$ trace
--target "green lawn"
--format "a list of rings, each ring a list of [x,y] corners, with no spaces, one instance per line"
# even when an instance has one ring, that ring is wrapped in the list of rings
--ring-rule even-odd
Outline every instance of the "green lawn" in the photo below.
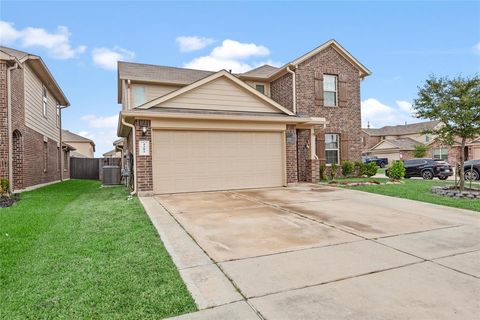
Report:
[[[1,251],[0,274],[1,278],[0,313],[2,319],[80,319],[156,319],[194,311],[196,307],[159,237],[137,198],[127,200],[128,192],[122,187],[101,188],[99,182],[86,180],[71,180],[21,194],[21,201],[10,208],[0,210],[0,239]]]
[[[439,196],[431,193],[430,190],[432,186],[452,184],[452,182],[447,182],[436,180],[422,180],[412,179],[404,180],[405,184],[385,184],[388,179],[370,179],[366,178],[360,179],[353,178],[351,179],[336,179],[339,181],[363,181],[374,180],[382,182],[384,184],[366,186],[346,186],[346,188],[380,194],[402,198],[416,200],[431,203],[454,207],[472,210],[476,211],[480,211],[480,201],[467,199],[457,199]]]

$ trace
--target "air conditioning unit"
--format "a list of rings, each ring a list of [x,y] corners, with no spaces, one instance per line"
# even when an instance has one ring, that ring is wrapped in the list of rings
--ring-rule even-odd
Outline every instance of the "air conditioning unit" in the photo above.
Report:
[[[104,166],[103,169],[103,182],[102,180],[103,185],[116,185],[120,184],[121,178],[121,170],[120,166]]]

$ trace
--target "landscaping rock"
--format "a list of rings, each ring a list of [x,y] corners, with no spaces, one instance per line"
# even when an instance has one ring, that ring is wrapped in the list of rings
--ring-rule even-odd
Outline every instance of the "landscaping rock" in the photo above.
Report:
[[[434,186],[431,190],[432,193],[443,196],[455,198],[472,199],[480,199],[480,190],[478,189],[468,189],[464,191],[459,190],[454,187],[449,186],[445,187],[439,186]]]

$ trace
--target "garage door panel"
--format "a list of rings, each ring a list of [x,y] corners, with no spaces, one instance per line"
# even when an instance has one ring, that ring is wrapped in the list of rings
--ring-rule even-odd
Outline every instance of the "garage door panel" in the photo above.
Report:
[[[283,132],[240,132],[218,131],[173,131],[155,130],[153,140],[153,180],[155,193],[171,193],[265,187],[283,186],[284,165],[283,140]]]

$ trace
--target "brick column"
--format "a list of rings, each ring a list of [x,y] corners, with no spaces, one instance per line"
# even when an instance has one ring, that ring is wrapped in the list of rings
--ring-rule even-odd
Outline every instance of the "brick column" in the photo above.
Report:
[[[141,193],[153,192],[153,186],[152,163],[152,153],[153,149],[152,142],[151,122],[148,120],[136,120],[135,123],[136,132],[135,130],[136,146],[136,160],[135,158],[136,166],[136,177],[137,191]],[[140,141],[148,141],[150,145],[150,154],[146,156],[140,156],[139,154]],[[142,133],[142,127],[147,127],[146,133]]]
[[[298,182],[297,161],[297,142],[296,129],[294,125],[287,125],[286,134],[286,163],[287,179],[287,183],[294,183]]]
[[[308,168],[306,180],[308,182],[314,183],[318,183],[320,180],[320,160],[318,159],[308,159],[307,162],[307,168]]]

